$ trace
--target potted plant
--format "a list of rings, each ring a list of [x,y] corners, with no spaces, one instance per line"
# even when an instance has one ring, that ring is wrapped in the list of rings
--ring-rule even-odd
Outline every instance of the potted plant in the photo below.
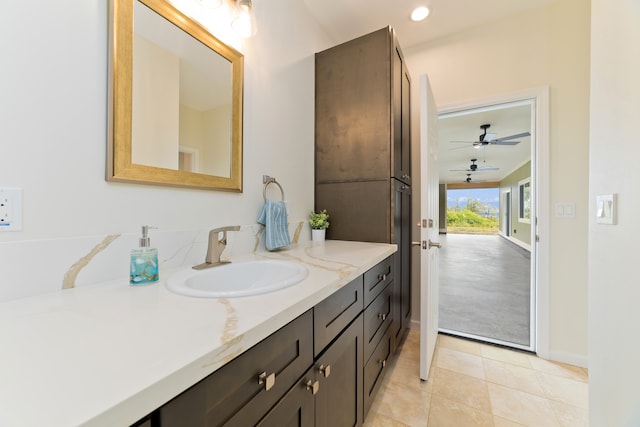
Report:
[[[318,213],[311,211],[310,216],[309,223],[312,230],[312,241],[324,241],[325,239],[326,230],[330,224],[328,220],[329,216],[325,210]]]

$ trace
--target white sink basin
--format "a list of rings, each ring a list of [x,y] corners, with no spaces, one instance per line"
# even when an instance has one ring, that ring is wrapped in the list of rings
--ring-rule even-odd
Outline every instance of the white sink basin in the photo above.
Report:
[[[186,296],[216,298],[227,298],[256,295],[271,292],[297,284],[307,277],[308,271],[304,266],[290,261],[270,260],[257,260],[244,262],[234,262],[203,270],[188,269],[174,274],[167,279],[166,286],[172,292]]]

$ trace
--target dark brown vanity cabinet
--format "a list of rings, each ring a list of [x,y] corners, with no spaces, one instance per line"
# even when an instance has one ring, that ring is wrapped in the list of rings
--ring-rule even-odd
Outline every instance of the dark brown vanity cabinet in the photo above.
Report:
[[[236,358],[205,379],[163,406],[160,410],[161,427],[209,426],[244,426],[255,425],[297,381],[313,363],[313,343],[312,336],[313,312],[310,310]]]
[[[136,427],[265,426],[349,427],[362,425],[366,414],[386,372],[386,367],[392,354],[392,331],[395,257],[392,255],[335,292],[308,311],[249,349],[136,424]]]
[[[393,326],[394,349],[409,325],[411,313],[411,149],[410,76],[401,50],[393,30],[387,27],[323,51],[316,54],[315,105],[315,210],[328,210],[331,217],[331,226],[327,231],[327,239],[391,243],[399,245],[394,263]]]

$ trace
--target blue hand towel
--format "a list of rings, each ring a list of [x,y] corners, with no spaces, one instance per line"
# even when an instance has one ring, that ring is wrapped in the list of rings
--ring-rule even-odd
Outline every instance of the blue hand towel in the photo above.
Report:
[[[257,221],[265,226],[265,242],[267,250],[272,250],[290,245],[291,241],[288,229],[288,223],[286,205],[284,201],[274,202],[267,199],[257,220]]]

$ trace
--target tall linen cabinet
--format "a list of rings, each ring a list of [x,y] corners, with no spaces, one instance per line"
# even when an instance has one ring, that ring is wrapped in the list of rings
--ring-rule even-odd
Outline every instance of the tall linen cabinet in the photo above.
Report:
[[[315,103],[315,210],[328,210],[331,225],[327,232],[328,239],[390,243],[399,245],[393,268],[393,300],[391,334],[395,347],[409,324],[411,312],[411,241],[411,214],[410,77],[393,28],[387,27],[316,54]]]

